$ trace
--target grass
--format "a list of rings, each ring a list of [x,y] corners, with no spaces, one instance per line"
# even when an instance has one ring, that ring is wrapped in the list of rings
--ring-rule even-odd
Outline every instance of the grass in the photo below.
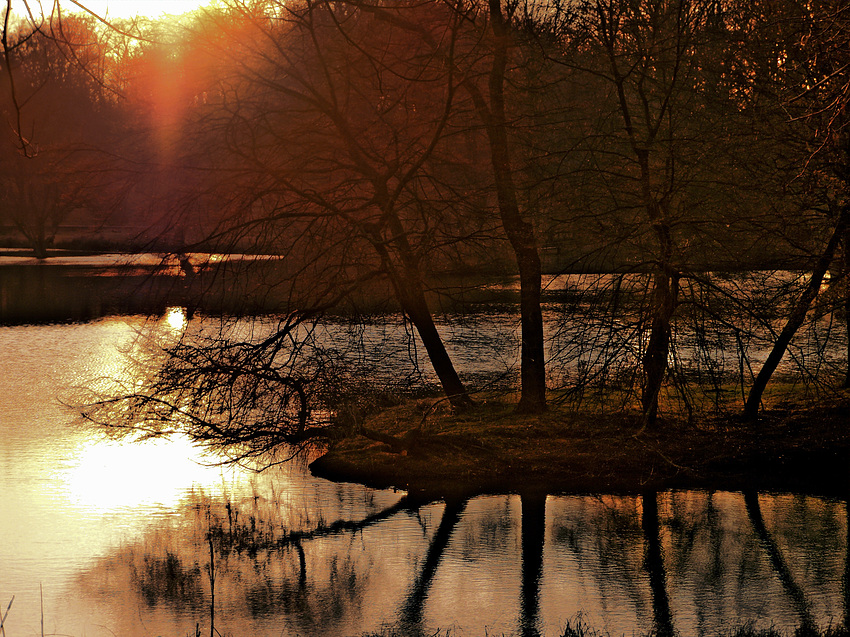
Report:
[[[746,624],[728,633],[718,633],[715,637],[850,637],[850,631],[844,627],[829,627],[821,631],[813,629],[805,629],[799,628],[794,631],[782,631],[775,628],[758,629],[750,624]],[[568,623],[560,637],[614,637],[607,633],[597,631],[589,627],[580,619],[576,621]],[[644,637],[659,637],[659,633],[650,633]],[[676,637],[686,637],[680,635],[676,632]]]
[[[731,417],[706,416],[695,419],[666,416],[652,429],[642,430],[639,413],[618,411],[610,414],[578,412],[557,406],[540,415],[517,415],[512,402],[496,399],[481,401],[472,411],[459,415],[451,414],[443,403],[434,409],[431,400],[409,401],[368,416],[366,423],[370,428],[399,437],[426,418],[422,434],[406,454],[392,453],[388,446],[359,436],[340,441],[310,466],[317,475],[339,480],[356,481],[377,487],[398,487],[440,497],[450,492],[538,489],[561,492],[632,492],[666,488],[757,489],[804,489],[815,493],[846,494],[846,467],[850,458],[850,398],[791,409],[787,405],[766,411],[758,422],[752,423]]]
[[[794,631],[782,631],[775,628],[758,629],[750,624],[746,624],[727,633],[718,633],[712,637],[850,637],[850,630],[843,627],[828,627],[822,631],[798,629]],[[567,623],[562,633],[551,637],[660,637],[660,633],[649,633],[642,635],[635,634],[618,636],[589,627],[580,616]],[[361,637],[410,637],[410,633],[393,627],[387,627],[379,631],[367,633]],[[437,629],[436,632],[429,632],[417,633],[418,637],[451,637],[455,634],[450,630]],[[674,637],[690,637],[676,633]],[[487,632],[485,637],[497,637]],[[505,634],[498,637],[508,637]],[[538,637],[546,637],[544,634]]]

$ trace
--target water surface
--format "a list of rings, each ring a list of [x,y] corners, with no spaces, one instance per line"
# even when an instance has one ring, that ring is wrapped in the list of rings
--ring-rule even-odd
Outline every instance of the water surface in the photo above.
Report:
[[[162,334],[179,333],[190,325],[185,310],[174,306],[153,319],[121,314],[78,323],[3,326],[0,335],[0,607],[15,596],[5,627],[7,635],[37,635],[43,632],[77,636],[194,635],[197,627],[206,635],[212,622],[222,635],[356,635],[394,625],[411,634],[450,628],[461,634],[559,634],[565,623],[580,617],[592,627],[618,635],[673,628],[682,634],[711,635],[727,632],[744,623],[790,630],[802,624],[837,625],[850,613],[847,502],[804,494],[682,491],[624,494],[499,494],[446,502],[417,502],[402,492],[331,483],[311,476],[303,462],[288,463],[259,474],[237,467],[223,468],[181,439],[140,443],[110,441],[80,426],[76,413],[60,401],[75,397],[75,387],[126,374],[124,356],[136,350],[138,333],[153,328]],[[510,314],[494,312],[448,318],[441,323],[462,374],[510,375],[515,368],[516,320]],[[417,357],[403,344],[404,325],[392,318],[367,324],[357,337],[369,356],[381,358],[396,373],[415,374]],[[324,339],[346,341],[350,325],[329,323]]]

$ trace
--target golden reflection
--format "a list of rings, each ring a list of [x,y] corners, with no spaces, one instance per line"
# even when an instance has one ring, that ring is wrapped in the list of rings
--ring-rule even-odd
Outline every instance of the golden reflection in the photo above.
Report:
[[[562,634],[565,621],[579,619],[607,634],[647,634],[659,610],[646,565],[647,530],[641,526],[643,498],[630,496],[548,496],[535,593],[539,600],[522,599],[524,513],[518,496],[486,496],[474,499],[452,516],[446,503],[410,506],[390,491],[370,496],[355,485],[326,485],[303,476],[281,489],[277,479],[258,478],[250,492],[215,495],[200,489],[186,494],[173,516],[110,548],[76,577],[73,614],[96,598],[107,604],[95,612],[113,618],[109,630],[118,635],[195,634],[198,627],[223,634],[361,634],[392,626],[395,634],[430,634],[451,626],[466,634],[511,634],[530,601],[540,604],[539,619],[525,624],[543,634]],[[658,495],[656,515],[663,548],[664,591],[677,632],[684,635],[711,635],[750,620],[756,628],[773,625],[790,635],[799,622],[756,534],[748,526],[741,493],[667,492]],[[812,605],[813,614],[823,626],[840,613],[846,517],[844,504],[794,496],[760,496],[762,506],[784,516],[771,531]],[[795,557],[786,552],[786,523],[801,514],[838,530],[839,544],[827,538]],[[820,565],[821,554],[835,555],[835,560]],[[209,626],[213,599],[215,631]]]
[[[96,441],[90,440],[87,445],[79,449],[75,460],[61,478],[71,500],[77,505],[95,509],[102,513],[119,509],[156,506],[174,509],[187,492],[196,486],[219,487],[226,478],[224,468],[203,463],[204,459],[197,448],[184,438],[176,437],[142,442]]]
[[[164,322],[172,331],[181,331],[185,329],[188,323],[186,311],[184,307],[171,307],[166,310],[164,318]]]
[[[421,524],[429,518],[426,510],[421,517],[404,506],[399,495],[386,492],[373,499],[361,486],[334,486],[320,505],[311,494],[289,489],[281,491],[276,479],[258,478],[252,493],[213,496],[200,489],[186,495],[174,519],[149,526],[143,534],[113,547],[76,578],[76,585],[86,594],[73,596],[75,605],[90,599],[106,599],[112,602],[110,631],[117,635],[196,634],[197,626],[216,634],[275,635],[355,634],[359,628],[376,630],[392,616],[416,570],[415,566],[426,542]],[[334,529],[333,523],[341,520],[329,511],[338,507],[352,527]],[[215,603],[214,631],[210,625],[212,599]]]

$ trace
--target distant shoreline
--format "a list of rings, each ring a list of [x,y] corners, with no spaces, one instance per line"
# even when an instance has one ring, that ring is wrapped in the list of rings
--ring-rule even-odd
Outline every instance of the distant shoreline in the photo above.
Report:
[[[194,252],[203,261],[202,255],[223,255],[211,246],[186,247],[178,244],[166,245],[148,243],[132,246],[117,244],[105,244],[94,247],[72,244],[49,248],[46,257],[38,259],[32,249],[21,243],[10,242],[0,246],[0,258],[47,264],[63,258],[86,257],[116,257],[120,260],[134,259],[138,257],[175,255],[184,252]],[[712,261],[690,262],[682,265],[682,273],[722,272],[730,274],[759,271],[805,271],[811,269],[816,259],[803,255],[754,259],[741,258]],[[642,263],[623,259],[615,263],[590,260],[580,256],[564,261],[552,262],[544,260],[542,275],[547,276],[570,275],[635,274],[652,272],[652,262]],[[510,267],[497,267],[481,263],[464,263],[430,273],[437,277],[499,278],[517,276]],[[232,252],[227,254],[228,258],[235,259],[260,260],[282,258],[278,255],[267,253]]]

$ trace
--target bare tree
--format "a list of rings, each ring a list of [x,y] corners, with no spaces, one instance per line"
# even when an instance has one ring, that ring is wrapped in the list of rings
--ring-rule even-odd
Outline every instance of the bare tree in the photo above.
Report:
[[[763,394],[788,345],[802,324],[820,290],[825,276],[842,241],[846,260],[850,207],[846,199],[850,193],[850,136],[847,111],[850,100],[850,70],[848,66],[847,46],[850,41],[850,6],[846,3],[791,3],[784,7],[785,12],[774,18],[782,27],[780,44],[784,63],[770,85],[787,112],[790,142],[797,147],[801,166],[792,174],[792,178],[807,182],[821,202],[822,215],[829,232],[829,237],[817,258],[807,287],[798,300],[750,390],[744,411],[746,417],[752,419],[757,417]]]
[[[524,39],[521,32],[522,17],[530,14],[518,11],[519,3],[509,2],[504,8],[501,0],[490,0],[486,3],[443,0],[433,3],[432,11],[443,8],[460,19],[463,26],[461,53],[456,52],[453,44],[435,37],[415,14],[401,17],[388,13],[381,3],[351,0],[351,4],[403,28],[431,49],[447,67],[470,103],[455,110],[462,112],[468,109],[479,124],[467,118],[464,125],[471,130],[482,125],[489,150],[489,161],[500,226],[513,252],[520,281],[520,323],[521,327],[520,368],[521,392],[517,410],[526,413],[536,413],[546,410],[546,371],[541,303],[541,262],[534,221],[528,211],[522,208],[513,137],[520,125],[517,119],[516,96],[510,90],[518,74],[511,53]]]
[[[490,148],[490,157],[501,223],[515,255],[520,281],[521,359],[521,397],[517,407],[520,412],[534,413],[546,410],[546,377],[543,324],[541,305],[541,262],[534,225],[521,209],[514,174],[514,162],[509,139],[511,123],[508,118],[506,87],[509,75],[509,64],[512,41],[512,28],[510,17],[504,15],[501,0],[489,0],[490,63],[485,92],[480,88],[472,77],[467,77],[463,85],[470,93],[476,112],[484,125]]]
[[[660,394],[674,356],[673,326],[682,298],[682,282],[704,263],[707,256],[693,257],[706,247],[705,236],[724,222],[723,205],[734,204],[734,196],[720,194],[739,187],[730,170],[722,164],[734,124],[729,95],[712,110],[708,94],[720,60],[712,57],[723,42],[716,2],[657,2],[641,3],[613,0],[580,3],[575,18],[560,25],[566,45],[561,61],[570,72],[569,85],[591,105],[584,107],[576,132],[567,132],[560,138],[566,146],[560,152],[569,167],[564,179],[570,181],[576,191],[588,195],[577,204],[574,192],[567,204],[579,218],[588,217],[603,230],[600,240],[616,258],[607,257],[607,267],[626,268],[646,273],[648,292],[641,312],[646,336],[639,355],[642,374],[640,400],[645,425],[656,422]]]
[[[453,204],[463,208],[452,192],[463,184],[451,180],[441,162],[458,163],[446,147],[445,138],[457,86],[453,73],[404,31],[346,4],[307,2],[297,7],[273,3],[262,16],[245,4],[233,3],[233,13],[249,35],[236,32],[238,52],[230,53],[235,73],[220,83],[219,130],[227,137],[228,152],[244,166],[238,175],[252,191],[239,190],[231,230],[256,236],[260,249],[297,256],[304,264],[315,264],[340,282],[385,277],[401,308],[416,329],[445,392],[455,409],[465,409],[472,404],[437,330],[426,297],[425,272],[435,264],[435,254],[459,240]],[[428,24],[438,38],[453,41],[458,20],[452,15]],[[404,3],[393,10],[404,13]]]
[[[63,16],[58,10],[38,23],[19,21],[11,26],[8,13],[4,24],[3,110],[10,132],[2,148],[0,174],[3,184],[0,216],[15,227],[40,258],[45,257],[60,223],[77,209],[86,208],[93,223],[99,217],[109,189],[103,179],[107,169],[102,148],[106,145],[117,117],[117,106],[105,84],[103,60],[105,56],[92,20],[77,16]]]
[[[475,183],[476,167],[448,142],[457,82],[452,68],[409,32],[345,3],[310,1],[298,4],[232,2],[226,9],[207,11],[169,55],[184,66],[173,69],[169,95],[143,90],[140,97],[163,102],[150,112],[151,163],[181,175],[176,189],[165,188],[175,219],[192,207],[208,206],[201,242],[184,244],[186,252],[196,245],[228,253],[248,252],[268,257],[254,274],[269,275],[267,292],[284,302],[273,307],[293,320],[258,331],[224,328],[204,336],[195,334],[164,350],[164,357],[143,357],[152,366],[144,386],[113,387],[112,395],[90,399],[86,417],[119,431],[163,436],[179,428],[200,442],[230,450],[239,459],[343,433],[348,423],[328,416],[341,408],[330,387],[341,380],[337,367],[321,357],[302,328],[310,320],[355,298],[371,302],[388,292],[418,335],[450,404],[458,411],[473,404],[457,373],[433,317],[427,293],[429,272],[464,257],[466,246],[492,234],[487,219],[476,211],[476,199],[462,196]],[[442,11],[427,26],[451,48],[460,20],[456,14]],[[357,421],[356,430],[403,449],[414,440],[369,432]],[[136,63],[155,62],[162,51],[144,46]],[[386,11],[404,14],[411,8],[401,3]],[[358,386],[379,393],[364,376]],[[192,183],[193,197],[181,198],[187,183]],[[261,318],[249,318],[244,324],[261,325]]]

